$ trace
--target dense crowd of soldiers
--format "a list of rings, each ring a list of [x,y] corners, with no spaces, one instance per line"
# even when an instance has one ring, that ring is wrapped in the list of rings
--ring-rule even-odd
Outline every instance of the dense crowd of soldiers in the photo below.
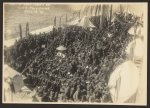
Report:
[[[18,41],[16,41],[15,45],[8,49],[5,54],[6,56],[6,61],[9,65],[15,69],[20,72],[24,71],[23,75],[24,74],[27,78],[27,83],[33,86],[31,87],[37,90],[37,96],[43,98],[40,100],[48,102],[54,101],[64,101],[62,102],[70,101],[79,102],[77,101],[88,102],[111,102],[111,100],[108,86],[107,85],[108,80],[111,73],[116,67],[117,65],[122,63],[126,58],[125,49],[128,43],[134,38],[126,32],[125,28],[121,26],[118,21],[114,21],[112,26],[107,29],[100,30],[96,29],[91,30],[87,28],[78,27],[74,26],[70,27],[54,29],[50,33],[46,34],[41,34],[37,36],[29,36],[28,38],[24,38]],[[62,44],[68,50],[62,52],[67,56],[61,57],[57,56],[58,50],[55,49]],[[131,28],[128,25],[126,28],[127,29]]]

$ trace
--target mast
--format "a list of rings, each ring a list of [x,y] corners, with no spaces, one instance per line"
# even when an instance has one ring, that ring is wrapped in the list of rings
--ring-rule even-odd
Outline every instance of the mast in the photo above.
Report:
[[[19,25],[20,37],[22,40],[22,27],[20,23]]]
[[[100,10],[100,18],[99,29],[102,29],[102,25],[103,15],[103,5],[102,3]]]
[[[121,3],[120,6],[120,13],[124,12],[123,11]]]
[[[30,36],[29,35],[29,23],[27,21],[26,26],[26,37]]]
[[[67,13],[66,15],[66,27],[67,25]]]
[[[85,13],[86,11],[86,17],[87,15],[88,10],[86,8]]]
[[[112,5],[111,3],[110,10],[110,15],[109,24],[111,24],[112,14]]]
[[[56,26],[56,15],[54,18],[54,26]]]
[[[90,10],[91,8],[91,15],[89,16],[92,16],[93,9],[92,4]]]
[[[98,15],[102,14],[101,13],[101,5],[102,4],[98,5]]]
[[[60,15],[59,27],[61,27],[61,17]]]
[[[79,10],[79,20],[80,18],[81,10]]]
[[[96,7],[95,16],[97,16],[98,6],[97,4]]]
[[[98,22],[97,20],[98,28],[100,28],[100,24],[99,26],[100,22],[101,14],[101,4],[98,5],[98,10],[97,15],[98,13],[98,20],[97,18]]]

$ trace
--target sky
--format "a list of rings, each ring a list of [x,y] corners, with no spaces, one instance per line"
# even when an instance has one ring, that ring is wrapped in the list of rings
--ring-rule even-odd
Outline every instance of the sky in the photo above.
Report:
[[[4,39],[8,39],[18,37],[19,33],[19,24],[21,24],[23,29],[23,36],[25,33],[25,26],[27,22],[29,22],[30,30],[30,31],[34,31],[34,30],[49,26],[49,25],[53,25],[55,15],[57,18],[57,23],[59,20],[60,16],[64,16],[62,18],[62,22],[65,21],[65,17],[67,13],[68,19],[70,19],[73,15],[71,14],[75,11],[82,10],[85,6],[90,5],[97,5],[96,3],[92,4],[85,4],[79,3],[75,4],[62,4],[42,3],[43,4],[39,3],[13,3],[9,4],[7,3],[5,4],[4,5]],[[136,3],[128,5],[129,10],[141,16],[144,11],[145,7],[145,5],[143,5],[140,3],[134,4]],[[118,9],[119,4],[118,3],[114,4],[113,2],[113,7],[114,11],[117,11]],[[128,4],[123,4],[124,7],[128,6],[126,5]]]

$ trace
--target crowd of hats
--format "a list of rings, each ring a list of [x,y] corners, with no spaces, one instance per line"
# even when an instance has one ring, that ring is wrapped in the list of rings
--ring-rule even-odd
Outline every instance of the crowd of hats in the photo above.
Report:
[[[53,31],[47,34],[42,34],[35,36],[31,35],[27,38],[24,38],[16,42],[15,45],[5,51],[5,61],[12,67],[21,73],[25,69],[27,70],[23,73],[27,78],[26,83],[30,85],[34,90],[35,88],[37,92],[37,96],[42,98],[41,101],[47,101],[45,102],[56,101],[60,101],[67,102],[65,101],[73,102],[71,101],[78,102],[76,101],[89,102],[111,102],[110,94],[107,85],[108,80],[111,73],[117,66],[126,60],[126,56],[125,49],[128,44],[133,38],[132,36],[127,33],[127,29],[128,29],[133,25],[125,27],[121,26],[120,21],[114,21],[112,25],[108,27],[101,30],[97,29],[92,30],[74,26],[70,27],[54,29]],[[60,53],[62,53],[66,56],[64,57],[57,56],[60,46],[66,49]],[[26,67],[31,66],[28,68]]]

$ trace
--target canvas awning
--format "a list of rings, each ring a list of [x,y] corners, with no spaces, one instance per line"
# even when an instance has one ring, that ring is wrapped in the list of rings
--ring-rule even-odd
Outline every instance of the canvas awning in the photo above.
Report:
[[[4,78],[8,78],[8,77],[12,78],[17,75],[19,75],[21,74],[6,64],[4,64],[3,69],[4,67],[3,71],[4,70],[3,74]]]
[[[77,25],[79,23],[80,19],[76,19],[70,22],[68,22],[68,25],[71,25],[69,26],[73,25]]]
[[[143,54],[144,50],[144,45],[141,39],[139,38],[136,39],[129,43],[129,44],[126,49],[127,54],[130,54],[128,55],[132,54],[131,49],[132,47],[133,49],[133,53],[134,51],[133,55],[134,54],[133,56],[135,57],[142,58],[144,53]]]
[[[20,73],[13,69],[9,66],[5,64],[4,66],[4,70],[3,75],[4,73],[4,79],[5,79],[11,78],[12,79],[11,83],[12,82],[14,86],[14,91],[17,92],[24,86],[24,83],[22,75]]]
[[[57,27],[52,25],[47,27],[39,29],[38,29],[34,31],[30,32],[30,34],[35,35],[39,35],[41,33],[48,33],[54,29],[52,28],[56,28]]]
[[[84,28],[95,28],[95,27],[90,20],[89,17],[85,16],[84,16],[77,25],[78,26],[80,26]]]
[[[4,40],[4,46],[9,47],[10,47],[15,44],[16,40],[19,40],[20,37],[16,38],[13,38],[8,40]]]
[[[144,28],[140,26],[137,27],[136,32],[135,30],[135,26],[134,26],[132,27],[128,30],[128,32],[129,34],[134,35],[143,36],[144,32]]]

